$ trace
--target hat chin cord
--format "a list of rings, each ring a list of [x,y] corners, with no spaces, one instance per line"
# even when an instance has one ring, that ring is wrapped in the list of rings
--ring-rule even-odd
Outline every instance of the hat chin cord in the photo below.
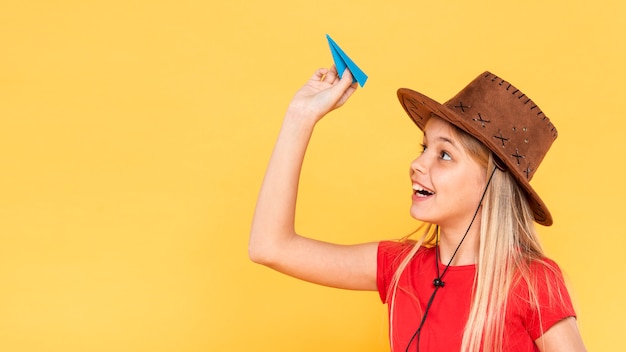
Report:
[[[409,348],[414,339],[416,339],[416,351],[419,352],[420,344],[421,331],[423,327],[430,309],[434,300],[435,296],[439,289],[444,287],[445,283],[443,279],[459,249],[469,232],[477,216],[491,181],[496,170],[497,169],[504,171],[503,168],[496,164],[487,182],[475,212],[469,225],[444,270],[439,275],[439,226],[436,227],[435,259],[436,261],[435,265],[437,272],[437,276],[433,281],[434,290],[430,297],[419,325],[409,341],[405,350],[407,352],[409,352]]]

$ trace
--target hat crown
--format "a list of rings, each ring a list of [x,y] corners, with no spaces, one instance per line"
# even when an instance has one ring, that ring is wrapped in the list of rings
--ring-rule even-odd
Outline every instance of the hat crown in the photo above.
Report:
[[[443,104],[455,112],[461,118],[460,122],[466,126],[460,126],[482,142],[507,165],[508,169],[515,170],[519,177],[530,181],[558,134],[556,129],[549,119],[535,103],[521,91],[508,82],[488,72],[479,76],[455,96]]]

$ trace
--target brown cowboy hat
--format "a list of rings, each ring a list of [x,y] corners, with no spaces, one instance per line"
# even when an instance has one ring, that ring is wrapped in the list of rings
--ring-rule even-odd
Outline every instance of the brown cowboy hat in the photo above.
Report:
[[[423,130],[428,119],[434,114],[473,136],[488,147],[504,164],[526,193],[528,201],[537,223],[548,226],[553,223],[552,216],[544,203],[529,183],[542,160],[557,136],[557,130],[534,102],[520,91],[506,81],[489,72],[485,72],[475,79],[455,96],[443,104],[437,102],[422,94],[406,88],[399,89],[397,93],[402,106],[419,128]]]

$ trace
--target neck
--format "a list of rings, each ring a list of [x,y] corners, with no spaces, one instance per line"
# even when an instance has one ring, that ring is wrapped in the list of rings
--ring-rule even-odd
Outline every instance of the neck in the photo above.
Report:
[[[453,266],[476,264],[479,249],[480,229],[480,222],[478,218],[471,227],[463,240],[468,225],[464,228],[456,227],[452,229],[448,228],[440,228],[439,247],[440,262],[445,265],[449,264]]]
[[[488,180],[476,210],[471,219],[467,221],[467,225],[463,225],[464,221],[457,222],[453,224],[446,225],[440,224],[440,232],[439,245],[440,261],[447,265],[465,265],[476,264],[479,250],[481,214],[482,212],[481,205],[496,168],[494,168]]]

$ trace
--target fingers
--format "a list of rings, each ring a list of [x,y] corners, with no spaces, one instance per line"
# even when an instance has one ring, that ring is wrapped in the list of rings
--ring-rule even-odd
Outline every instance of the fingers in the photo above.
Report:
[[[336,77],[338,76],[338,72],[336,67],[337,66],[333,64],[329,69],[329,73]]]
[[[316,70],[311,78],[311,80],[316,81],[321,81],[326,78],[325,77],[329,70],[325,68],[320,68]]]
[[[332,66],[331,69],[327,70],[327,72],[322,79],[322,81],[331,85],[333,85],[337,82],[339,78],[337,74],[336,70],[334,66]]]
[[[346,82],[353,82],[353,77],[350,71],[346,68],[340,78],[334,66],[321,78],[321,80],[334,86],[336,83],[342,82],[343,89],[347,88],[345,86]]]
[[[316,70],[311,79],[315,81],[321,81],[325,83],[327,83],[331,85],[334,85],[339,79],[335,65],[334,65],[329,68],[321,68]]]
[[[329,99],[328,103],[332,110],[344,104],[357,89],[357,84],[353,82],[353,76],[349,69],[345,69],[340,78],[337,73],[337,67],[334,65],[329,68],[321,68],[316,70],[312,78],[313,82],[321,82],[328,87],[318,87],[327,92],[323,95]]]
[[[341,78],[335,83],[331,89],[333,91],[332,95],[334,100],[334,108],[342,106],[358,88],[356,83],[353,84],[353,78],[351,73],[347,68],[343,73]]]

